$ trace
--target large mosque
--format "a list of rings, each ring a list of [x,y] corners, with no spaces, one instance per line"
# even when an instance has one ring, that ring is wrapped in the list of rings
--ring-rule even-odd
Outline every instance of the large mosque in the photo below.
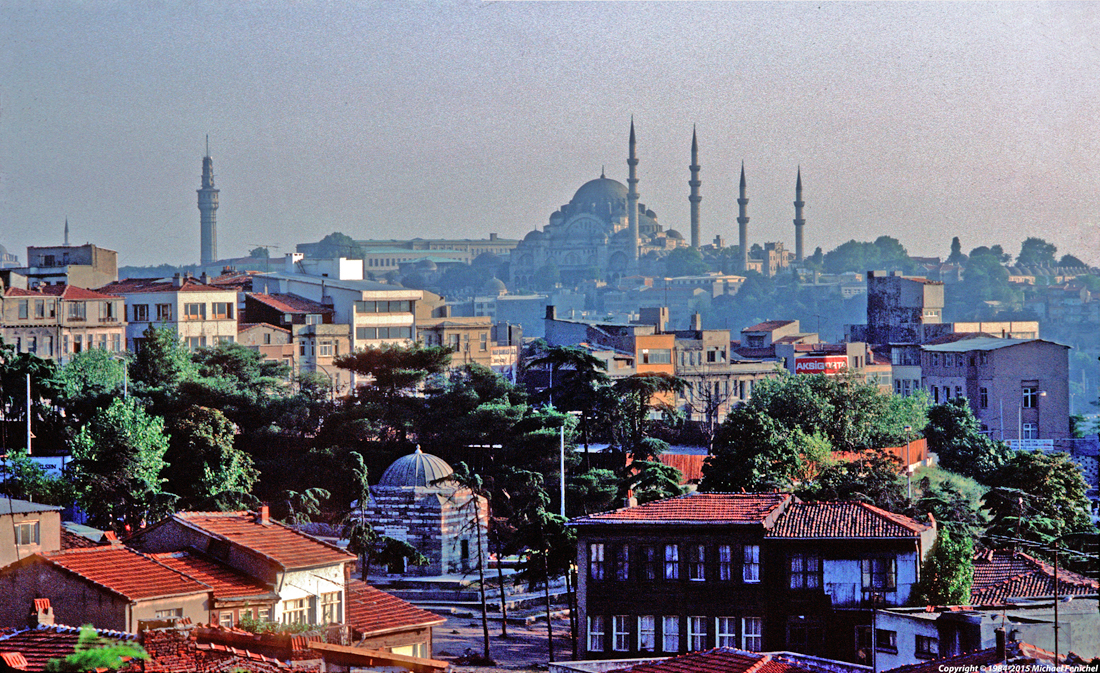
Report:
[[[639,201],[637,170],[638,160],[634,124],[631,120],[629,139],[627,186],[603,175],[580,186],[570,202],[551,214],[547,225],[541,230],[533,230],[512,250],[510,267],[511,287],[531,287],[540,270],[555,266],[564,284],[571,285],[590,278],[608,279],[641,273],[648,275],[654,273],[661,258],[676,248],[687,246],[700,247],[699,205],[701,201],[697,139],[693,130],[690,171],[690,243],[675,229],[666,230],[657,222],[657,214]],[[742,165],[738,206],[739,241],[742,253],[742,268],[760,270],[760,261],[748,259],[748,226],[746,184]],[[795,201],[796,261],[802,261],[802,229],[805,221],[802,217],[801,179],[799,171]]]

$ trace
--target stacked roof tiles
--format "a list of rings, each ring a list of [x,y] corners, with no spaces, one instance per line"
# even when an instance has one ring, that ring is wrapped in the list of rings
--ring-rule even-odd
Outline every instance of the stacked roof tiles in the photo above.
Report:
[[[238,598],[267,597],[277,600],[277,595],[273,593],[272,587],[224,565],[206,558],[196,553],[182,551],[150,554],[152,558],[170,568],[195,579],[211,588],[216,598],[220,600]]]
[[[807,669],[785,661],[771,654],[757,653],[722,647],[706,651],[691,653],[663,660],[643,663],[611,671],[611,673],[806,673]]]
[[[427,626],[443,624],[446,620],[434,614],[418,608],[403,600],[373,587],[359,580],[350,580],[347,585],[346,623],[354,629],[360,637],[412,626]]]
[[[697,523],[762,524],[792,501],[793,495],[780,493],[696,493],[647,503],[640,505],[582,517],[572,520],[573,524],[628,523]]]
[[[157,597],[184,595],[209,592],[209,587],[140,553],[120,545],[110,545],[91,548],[69,549],[41,554],[47,563],[65,572],[73,574],[130,600],[138,600]],[[29,557],[20,562],[25,563],[35,557]]]
[[[8,667],[16,670],[33,671],[44,671],[49,660],[67,657],[75,651],[80,629],[75,627],[49,625],[18,631],[12,634],[0,637],[0,656]],[[104,630],[97,630],[98,635],[116,640],[129,641],[136,639],[133,634]],[[17,656],[24,661],[22,669],[12,664],[17,662]]]
[[[801,539],[856,538],[908,538],[930,529],[930,525],[922,524],[904,515],[895,514],[863,502],[799,502],[791,505],[780,518],[773,529],[768,532],[767,537]]]
[[[1010,598],[1043,597],[1052,596],[1056,593],[1061,596],[1084,595],[1100,593],[1100,582],[1062,568],[1058,568],[1056,588],[1054,567],[1019,551],[1003,550],[984,550],[974,556],[974,574],[971,592],[971,605],[994,605],[1003,603]]]
[[[299,532],[274,520],[262,524],[257,519],[257,515],[251,512],[179,512],[172,517],[185,524],[204,531],[231,544],[247,548],[268,558],[286,569],[317,567],[354,560],[355,556],[340,548]]]

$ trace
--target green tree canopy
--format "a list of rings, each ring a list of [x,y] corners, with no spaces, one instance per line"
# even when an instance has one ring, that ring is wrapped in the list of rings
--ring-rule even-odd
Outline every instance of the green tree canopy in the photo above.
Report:
[[[946,263],[953,264],[965,265],[968,258],[962,251],[961,240],[957,236],[952,239],[950,250],[950,255],[946,258]]]
[[[1016,265],[1027,266],[1054,266],[1056,260],[1055,255],[1057,251],[1056,246],[1040,238],[1034,237],[1029,237],[1023,241],[1020,252],[1017,256]]]
[[[938,533],[936,541],[922,564],[919,581],[914,587],[909,599],[909,604],[914,606],[937,605],[966,605],[970,603],[970,595],[973,578],[973,546],[971,538],[963,534],[954,534],[948,529],[941,529]]]
[[[888,236],[881,236],[873,242],[860,242],[851,240],[826,253],[823,261],[826,272],[838,274],[848,272],[864,273],[869,270],[879,269],[907,271],[912,265],[908,253],[898,240]]]
[[[412,345],[385,344],[376,348],[369,348],[338,357],[333,361],[336,366],[371,379],[370,389],[388,398],[410,392],[430,376],[442,373],[450,363],[451,349],[441,346],[427,346],[417,343]]]
[[[284,363],[268,360],[258,351],[236,342],[224,342],[212,347],[199,348],[192,356],[201,376],[226,380],[243,392],[255,395],[268,394],[286,381],[290,373],[290,367]]]
[[[174,388],[184,381],[197,377],[198,369],[176,331],[168,328],[160,328],[150,325],[144,332],[141,342],[130,368],[131,380],[148,388]]]
[[[234,448],[235,426],[221,411],[199,406],[193,406],[182,413],[171,417],[168,421],[170,436],[169,446],[165,456],[167,464],[163,473],[169,490],[181,497],[180,505],[187,509],[218,509],[219,496],[228,493],[249,493],[258,478],[252,459],[248,454]]]
[[[341,232],[333,232],[319,241],[314,250],[313,257],[322,259],[342,257],[352,259],[361,259],[365,256],[362,247],[352,238]]]
[[[1008,450],[1006,446],[990,438],[980,431],[980,424],[965,398],[953,398],[942,404],[932,406],[928,412],[928,424],[924,430],[929,450],[937,454],[941,467],[986,484],[991,477],[1003,464],[1007,458]]]
[[[666,275],[670,277],[687,276],[695,276],[704,274],[709,270],[698,249],[691,247],[681,247],[673,250],[665,257],[665,265]]]
[[[72,451],[74,470],[74,482],[78,491],[78,502],[88,514],[90,522],[97,527],[116,531],[135,530],[148,522],[154,521],[171,510],[175,499],[164,492],[161,473],[165,466],[164,456],[167,451],[169,440],[165,433],[163,418],[148,415],[137,400],[130,398],[116,400],[108,407],[97,412],[74,439]]]

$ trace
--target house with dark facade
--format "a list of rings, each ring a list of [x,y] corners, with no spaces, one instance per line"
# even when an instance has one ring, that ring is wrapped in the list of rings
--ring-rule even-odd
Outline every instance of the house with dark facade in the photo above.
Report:
[[[719,647],[734,647],[751,651],[781,650],[868,664],[873,609],[904,604],[919,575],[920,561],[934,540],[936,527],[859,502],[803,503],[788,493],[696,493],[574,519],[579,558],[578,603],[584,658],[625,658],[651,654],[675,654]]]

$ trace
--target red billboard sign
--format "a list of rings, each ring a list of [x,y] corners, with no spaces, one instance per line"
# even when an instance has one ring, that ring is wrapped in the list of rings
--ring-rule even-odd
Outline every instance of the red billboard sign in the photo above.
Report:
[[[848,357],[844,355],[827,355],[825,356],[808,356],[800,357],[795,359],[794,370],[794,374],[833,374],[843,372],[848,369]]]

